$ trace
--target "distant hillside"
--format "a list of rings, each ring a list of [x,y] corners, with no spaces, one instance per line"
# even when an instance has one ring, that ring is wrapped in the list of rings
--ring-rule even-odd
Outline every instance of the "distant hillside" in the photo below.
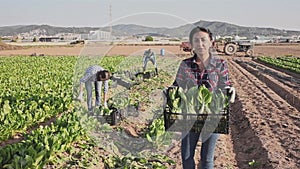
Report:
[[[113,34],[117,36],[130,35],[150,34],[158,34],[166,36],[170,35],[169,32],[173,29],[167,28],[156,28],[143,26],[132,24],[118,24],[120,25],[116,25],[112,26],[113,32]],[[107,27],[105,27],[100,30],[104,30],[108,31],[110,29]],[[176,37],[178,35],[172,34],[174,35],[171,35]]]
[[[40,33],[43,33],[50,36],[60,33],[78,33],[80,34],[89,33],[90,31],[99,29],[100,28],[86,27],[57,27],[46,25],[19,25],[15,26],[10,26],[0,27],[0,36],[13,36],[22,33],[27,33],[33,31],[40,31]]]
[[[248,27],[245,27],[227,23],[221,22],[214,22],[200,21],[195,23],[194,24],[194,25],[201,26],[208,28],[216,35],[222,35],[220,36],[229,35],[236,35],[250,37],[254,37],[255,35],[266,36],[285,36],[300,35],[300,31],[284,30],[277,29],[271,28]]]
[[[262,36],[285,36],[300,35],[300,31],[287,30],[283,30],[271,28],[248,27],[240,26],[223,22],[216,22],[202,21],[202,20],[193,24],[188,24],[173,28],[163,28],[165,27],[157,28],[149,27],[131,24],[121,24],[112,26],[113,34],[115,36],[119,36],[149,34],[153,35],[158,34],[164,36],[179,37],[179,38],[188,36],[189,31],[195,26],[202,26],[208,28],[216,35],[224,36],[229,35],[237,35],[252,38],[257,35]],[[60,33],[72,33],[83,34],[88,33],[92,31],[100,29],[104,31],[109,31],[109,27],[95,28],[97,27],[57,27],[46,25],[27,25],[25,26],[19,25],[17,26],[12,26],[0,27],[0,36],[10,36],[33,31],[47,35],[51,36]]]

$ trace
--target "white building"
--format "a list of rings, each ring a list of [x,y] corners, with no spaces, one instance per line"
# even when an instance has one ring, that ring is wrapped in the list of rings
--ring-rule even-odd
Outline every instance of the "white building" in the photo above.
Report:
[[[90,31],[90,33],[88,34],[81,34],[81,39],[86,40],[101,40],[99,41],[111,40],[111,33],[109,32],[97,30],[95,31]]]

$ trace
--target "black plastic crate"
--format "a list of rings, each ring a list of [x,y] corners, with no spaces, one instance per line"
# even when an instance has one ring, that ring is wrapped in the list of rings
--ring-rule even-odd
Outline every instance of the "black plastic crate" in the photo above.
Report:
[[[115,108],[109,108],[113,110],[109,115],[92,115],[97,118],[99,122],[103,123],[107,123],[111,125],[115,125],[121,121],[121,119],[120,110],[119,110]]]
[[[111,115],[104,115],[104,117],[107,123],[111,125],[116,125],[120,120],[119,113],[118,109],[113,109],[113,111],[109,114]]]
[[[156,73],[155,71],[147,71],[145,72],[139,72],[135,74],[135,77],[142,77],[144,79],[149,79],[158,75]]]
[[[164,120],[165,130],[168,131],[183,132],[190,131],[199,133],[200,132],[207,132],[225,134],[229,134],[229,124],[230,108],[229,103],[222,111],[217,114],[197,114],[181,113],[177,113],[171,112],[171,111],[167,104],[166,104],[164,108],[163,115],[164,113]],[[164,91],[165,96],[166,95],[167,103],[169,98],[168,97],[168,90]],[[229,98],[229,94],[227,90],[227,94]]]
[[[164,120],[165,130],[172,131],[183,132],[187,131],[198,132],[205,131],[215,133],[225,134],[229,134],[229,109],[228,107],[223,110],[220,114],[194,114],[178,113],[174,113],[170,112],[169,108],[167,106],[164,111]]]
[[[112,80],[116,82],[117,84],[126,88],[129,89],[135,85],[136,85],[136,82],[130,82],[126,81],[119,77],[112,77]]]

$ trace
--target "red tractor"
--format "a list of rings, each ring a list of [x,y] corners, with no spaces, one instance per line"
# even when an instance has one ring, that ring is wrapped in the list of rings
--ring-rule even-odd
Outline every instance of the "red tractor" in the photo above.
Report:
[[[180,45],[180,51],[181,49],[186,52],[191,52],[192,48],[191,49],[191,44],[188,42],[182,42]]]

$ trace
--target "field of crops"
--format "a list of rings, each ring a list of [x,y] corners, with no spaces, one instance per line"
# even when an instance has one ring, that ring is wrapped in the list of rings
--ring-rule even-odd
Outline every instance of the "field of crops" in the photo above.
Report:
[[[121,152],[117,145],[113,145],[114,152],[110,151],[108,146],[105,141],[113,143],[114,140],[104,139],[100,138],[112,135],[124,135],[121,125],[116,131],[106,123],[99,123],[96,118],[87,115],[85,108],[85,103],[79,103],[73,100],[73,95],[77,95],[76,83],[79,77],[83,75],[84,66],[80,62],[91,63],[88,61],[79,61],[77,57],[66,56],[56,57],[35,57],[17,56],[15,57],[0,57],[1,73],[1,81],[0,85],[1,91],[0,108],[1,106],[0,127],[1,132],[0,139],[1,144],[0,155],[0,168],[53,168],[84,167],[98,166],[102,164],[110,168],[115,168],[128,166],[137,167],[166,168],[164,163],[171,164],[174,162],[162,154],[147,152],[131,155],[130,152]],[[111,83],[110,98],[109,103],[121,109],[126,107],[131,104],[134,105],[141,104],[140,110],[144,113],[149,113],[149,116],[144,120],[150,124],[141,126],[142,131],[139,135],[152,146],[163,144],[162,137],[164,137],[162,120],[160,118],[156,119],[159,115],[154,118],[155,112],[151,111],[160,108],[158,107],[149,106],[153,101],[149,94],[155,90],[164,88],[172,78],[167,72],[162,71],[159,77],[155,77],[151,79],[141,80],[133,87],[129,90],[123,87],[117,86]],[[104,66],[108,70],[124,75],[124,72],[130,72],[139,71],[135,63],[140,62],[141,57],[129,58],[125,58],[121,56],[103,58],[98,63]],[[130,120],[124,121],[123,124],[130,123]],[[121,140],[125,144],[129,144],[124,142],[129,140]],[[150,111],[143,110],[148,108]]]
[[[180,149],[176,141],[180,141],[180,137],[174,133],[164,131],[162,112],[162,106],[163,102],[162,91],[173,82],[181,58],[176,57],[158,57],[159,75],[148,78],[132,76],[141,71],[142,64],[140,56],[131,57],[115,56],[99,58],[64,56],[6,56],[0,58],[0,69],[1,73],[0,84],[1,95],[0,100],[0,168],[14,169],[21,168],[123,168],[155,168],[160,169],[181,168],[180,155]],[[297,110],[298,86],[298,78],[289,76],[248,59],[240,59],[224,58],[228,60],[233,85],[237,88],[238,95],[236,103],[232,105],[232,111],[230,133],[221,137],[216,151],[216,168],[261,168],[282,166],[297,167],[299,163],[299,115]],[[85,68],[92,64],[98,64],[115,73],[114,75],[132,86],[121,85],[111,80],[110,85],[108,104],[121,110],[125,118],[119,119],[118,124],[111,126],[97,116],[88,114],[86,108],[86,102],[79,102],[74,99],[78,94],[79,78],[83,75]],[[299,73],[299,58],[284,57],[276,58],[261,57],[260,60],[294,72]],[[96,108],[95,114],[101,114],[101,109]],[[149,72],[153,71],[153,66],[149,63]],[[277,155],[285,157],[279,159]],[[274,86],[272,82],[280,86]],[[275,94],[278,89],[280,93]]]
[[[268,63],[281,68],[287,69],[293,71],[297,73],[300,73],[300,60],[299,58],[291,57],[279,57],[275,58],[265,57],[259,57],[259,61],[260,60],[264,62]]]

